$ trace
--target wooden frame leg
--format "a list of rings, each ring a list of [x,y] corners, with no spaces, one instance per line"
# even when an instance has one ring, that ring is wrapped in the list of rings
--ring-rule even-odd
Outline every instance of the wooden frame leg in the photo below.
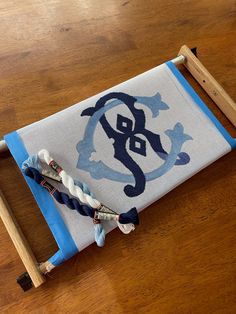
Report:
[[[178,56],[182,56],[185,58],[184,65],[197,81],[216,104],[219,108],[231,122],[236,128],[236,104],[234,101],[227,93],[223,88],[214,78],[190,49],[185,45],[181,47]]]
[[[45,278],[42,273],[39,267],[35,257],[29,245],[18,224],[3,194],[0,189],[0,216],[12,240],[21,259],[35,287],[38,287],[45,282]]]
[[[45,275],[55,268],[53,264],[48,261],[42,263],[38,263],[29,245],[18,224],[15,217],[8,204],[3,194],[0,189],[0,216],[11,238],[22,261],[27,271],[18,277],[17,281],[23,289],[25,291],[32,287],[32,282],[35,287],[38,287],[46,281]],[[5,140],[0,140],[0,153],[8,150]]]

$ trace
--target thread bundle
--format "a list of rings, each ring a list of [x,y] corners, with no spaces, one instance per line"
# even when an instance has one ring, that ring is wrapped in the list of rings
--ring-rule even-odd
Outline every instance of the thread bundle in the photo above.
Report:
[[[44,178],[38,170],[32,167],[27,166],[23,169],[25,174],[46,189],[55,199],[55,200],[61,204],[64,204],[69,208],[73,210],[77,210],[81,215],[86,216],[93,218],[93,216],[94,212],[92,208],[86,205],[80,204],[78,200],[70,198],[66,193],[60,192],[51,184],[47,181]],[[95,240],[98,246],[100,247],[104,246],[105,242],[105,231],[99,219],[94,219],[94,224]]]
[[[95,239],[98,246],[103,246],[105,242],[105,231],[101,223],[101,219],[110,220],[115,220],[121,231],[126,234],[133,230],[135,225],[139,224],[138,214],[136,208],[132,208],[126,213],[118,214],[100,203],[91,192],[87,184],[79,180],[75,180],[70,176],[50,157],[49,152],[45,150],[41,150],[38,154],[30,156],[22,165],[22,169],[24,173],[47,190],[54,198],[58,202],[65,205],[69,208],[76,211],[83,216],[88,216],[92,218],[94,223]],[[53,185],[44,179],[44,175],[60,182],[67,188],[72,196],[76,198],[71,198],[70,196],[63,192],[58,191]],[[41,166],[40,161],[44,162],[50,166],[53,172],[46,170]]]
[[[40,151],[39,150],[38,155],[39,159],[44,162],[48,165],[61,177],[63,185],[69,190],[70,194],[76,197],[82,202],[94,208],[99,210],[102,206],[102,204],[97,200],[90,195],[85,193],[80,187],[74,184],[74,181],[72,177],[68,175],[62,167],[58,164],[56,162],[49,154],[50,153],[46,150],[44,149]],[[133,208],[131,210],[126,213],[125,213],[119,215],[113,211],[110,211],[111,219],[118,221],[121,224],[137,224],[139,223],[138,219],[138,215],[136,210],[137,209]]]

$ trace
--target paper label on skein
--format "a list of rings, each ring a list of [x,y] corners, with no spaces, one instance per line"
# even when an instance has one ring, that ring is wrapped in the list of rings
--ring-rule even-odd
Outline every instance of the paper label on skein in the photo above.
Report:
[[[53,193],[55,190],[55,189],[48,181],[44,180],[39,184],[42,186],[47,190],[48,190],[49,193]]]
[[[120,215],[108,213],[96,211],[95,214],[95,219],[108,220],[115,220],[117,221],[119,216]]]
[[[49,165],[51,165],[49,166],[59,174],[63,169],[56,163],[58,162],[56,162],[53,160],[52,160]]]
[[[54,180],[60,182],[62,181],[61,177],[57,174],[53,173],[50,171],[43,169],[42,170],[42,175]]]

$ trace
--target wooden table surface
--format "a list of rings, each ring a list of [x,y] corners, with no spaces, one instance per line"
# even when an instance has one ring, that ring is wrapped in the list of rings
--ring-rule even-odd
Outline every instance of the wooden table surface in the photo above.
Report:
[[[186,44],[191,47],[197,46],[200,59],[203,63],[234,99],[236,99],[236,5],[234,0],[179,1],[169,0],[146,1],[94,0],[81,1],[37,0],[8,1],[0,0],[0,23],[1,27],[0,56],[0,136],[45,117],[153,67],[176,56],[181,45]],[[16,277],[23,272],[24,268],[2,223],[0,223],[0,313],[182,313],[236,313],[236,200],[235,195],[236,173],[236,152],[232,152],[183,184],[141,213],[141,224],[134,233],[127,237],[116,230],[108,234],[106,246],[102,249],[92,245],[51,273],[47,283],[24,294],[15,282]],[[10,154],[6,153],[0,158],[0,185],[39,261],[44,261],[56,251],[57,247],[47,226]],[[186,76],[204,100],[235,137],[236,132],[189,75],[184,71]]]

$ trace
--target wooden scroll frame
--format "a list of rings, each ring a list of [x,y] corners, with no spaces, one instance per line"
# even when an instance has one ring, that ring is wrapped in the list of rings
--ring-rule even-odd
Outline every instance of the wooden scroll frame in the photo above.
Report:
[[[171,61],[176,64],[184,64],[187,69],[226,116],[236,128],[236,104],[219,83],[214,78],[203,65],[191,50],[185,45],[181,47],[181,48],[176,58]],[[15,246],[32,282],[35,287],[38,287],[45,282],[44,274],[50,271],[54,266],[48,262],[39,264],[36,259],[15,218],[1,191],[0,193],[0,215],[3,222]],[[0,140],[0,153],[8,149],[4,140]]]

